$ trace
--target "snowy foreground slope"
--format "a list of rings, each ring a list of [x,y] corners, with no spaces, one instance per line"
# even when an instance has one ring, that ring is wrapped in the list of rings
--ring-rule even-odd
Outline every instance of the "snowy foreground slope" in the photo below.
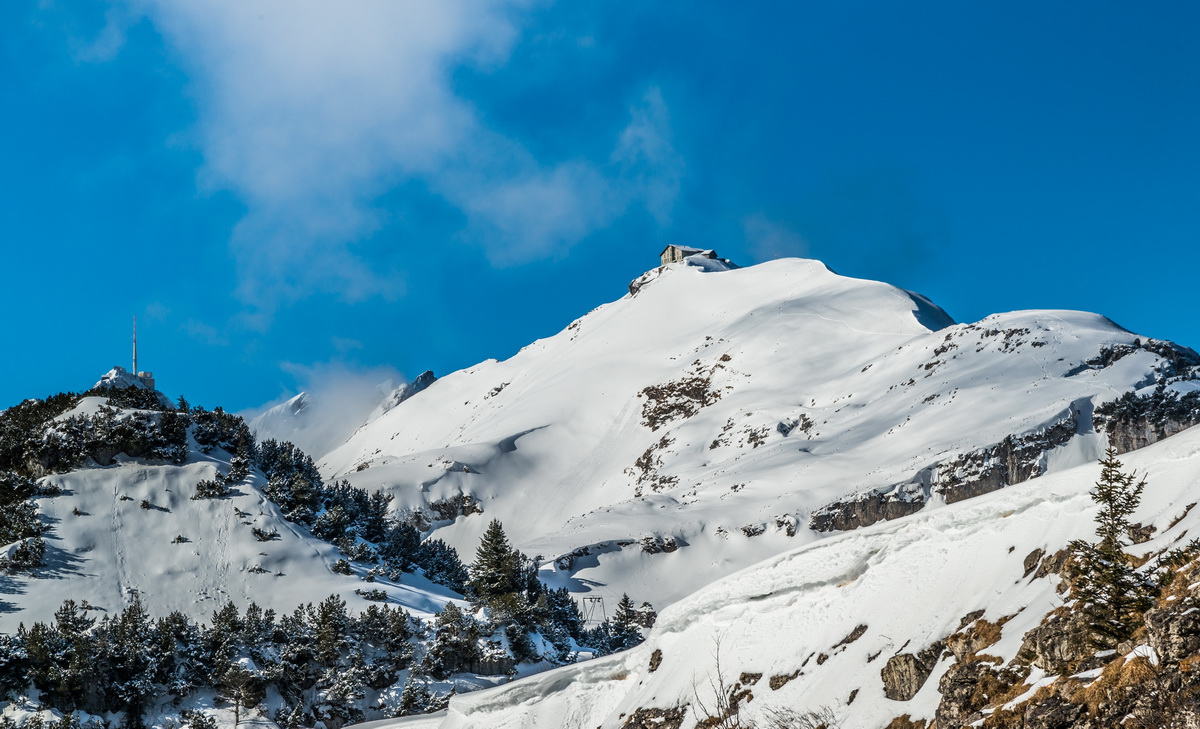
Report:
[[[1063,311],[1026,311],[995,315],[974,324],[956,324],[929,300],[889,285],[837,276],[816,260],[786,259],[731,271],[712,261],[690,261],[652,270],[631,285],[629,295],[588,313],[557,334],[529,345],[507,361],[491,361],[448,375],[366,424],[320,464],[325,475],[394,494],[393,509],[421,511],[439,536],[469,555],[487,521],[497,517],[522,551],[545,559],[544,580],[614,601],[624,592],[662,608],[719,577],[820,537],[814,530],[843,530],[958,500],[1097,457],[1103,445],[1092,424],[1093,407],[1130,391],[1151,391],[1159,383],[1186,390],[1190,350],[1139,338],[1100,315]]]
[[[331,572],[331,566],[342,556],[335,547],[312,536],[306,528],[285,520],[276,506],[264,496],[262,475],[254,472],[234,488],[230,497],[192,500],[198,482],[228,470],[228,456],[218,448],[210,456],[193,448],[184,465],[129,459],[121,454],[112,466],[87,468],[43,478],[45,485],[61,489],[62,494],[37,499],[44,523],[48,524],[46,564],[32,575],[20,573],[6,575],[0,601],[0,632],[14,632],[19,624],[49,619],[64,600],[86,601],[109,615],[120,611],[137,595],[152,614],[162,616],[174,610],[204,620],[230,600],[243,609],[250,601],[282,613],[337,593],[354,606],[367,605],[354,591],[365,585],[359,578]],[[452,593],[415,575],[405,575],[405,586],[380,579],[370,587],[385,590],[391,599],[420,617],[439,611]],[[86,397],[75,412],[85,412],[102,399]],[[253,531],[276,536],[261,542]]]
[[[454,698],[447,713],[375,726],[439,729],[552,727],[564,729],[619,728],[657,708],[682,717],[685,728],[696,724],[690,709],[677,710],[700,699],[711,707],[717,648],[727,685],[746,677],[753,696],[742,718],[761,718],[772,706],[804,710],[830,709],[842,729],[877,729],[901,714],[930,720],[939,701],[938,680],[955,659],[944,654],[918,693],[909,702],[885,699],[880,670],[898,652],[916,652],[961,629],[964,617],[979,610],[985,620],[1003,624],[1000,640],[985,651],[1008,662],[1017,652],[1024,634],[1064,600],[1055,590],[1059,577],[1031,574],[1025,559],[1036,548],[1052,555],[1073,539],[1092,539],[1096,508],[1088,493],[1100,471],[1092,462],[968,501],[808,544],[716,582],[667,608],[644,644],[628,652],[549,672],[503,687]],[[1200,430],[1193,429],[1122,458],[1150,481],[1134,520],[1157,527],[1154,539],[1134,547],[1135,554],[1147,554],[1181,542],[1200,531],[1200,512],[1190,509],[1200,497]],[[1037,671],[1026,680],[1033,687],[1051,678]],[[648,721],[644,726],[679,726],[671,722]]]

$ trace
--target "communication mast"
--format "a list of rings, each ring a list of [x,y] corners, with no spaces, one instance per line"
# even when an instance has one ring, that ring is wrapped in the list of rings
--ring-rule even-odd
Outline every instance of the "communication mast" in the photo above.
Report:
[[[153,373],[148,371],[144,372],[138,370],[137,353],[137,337],[136,314],[133,318],[133,365],[132,374],[148,389],[155,390],[155,381],[153,377]]]

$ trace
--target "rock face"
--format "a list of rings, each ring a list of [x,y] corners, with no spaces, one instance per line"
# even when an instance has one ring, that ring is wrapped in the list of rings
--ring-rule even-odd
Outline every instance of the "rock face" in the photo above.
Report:
[[[1080,614],[1063,611],[1050,615],[1038,626],[1025,635],[1018,656],[1050,674],[1063,674],[1077,667],[1080,662],[1094,655],[1095,649],[1092,643],[1092,635]]]
[[[933,475],[932,490],[943,495],[947,503],[953,503],[995,491],[1009,485],[1020,483],[1044,473],[1043,454],[1066,443],[1078,433],[1082,411],[1091,410],[1087,402],[1076,403],[1060,418],[1039,431],[1019,436],[1010,436],[990,447],[972,452],[938,465]]]
[[[1023,718],[1023,726],[1027,729],[1068,729],[1077,726],[1077,721],[1086,710],[1084,706],[1070,703],[1056,695],[1051,695],[1039,702],[1033,703],[1026,709]]]
[[[1169,607],[1154,608],[1147,612],[1145,618],[1149,643],[1164,663],[1176,663],[1188,657],[1200,652],[1200,599],[1189,595]]]
[[[948,504],[988,493],[1042,475],[1045,471],[1043,454],[1062,445],[1080,432],[1081,422],[1090,425],[1090,403],[1082,400],[1038,431],[1006,438],[1001,442],[922,469],[910,481],[856,495],[827,505],[813,512],[808,526],[819,532],[852,530],[878,522],[907,516],[921,510],[934,492],[942,495]]]
[[[676,707],[668,709],[654,708],[636,710],[626,718],[625,722],[621,725],[622,729],[679,729],[687,715],[686,707]]]
[[[928,679],[933,670],[942,651],[942,644],[939,642],[917,654],[906,653],[892,656],[881,671],[885,696],[893,701],[909,701],[916,695]]]
[[[897,485],[886,489],[871,491],[851,498],[834,502],[814,511],[809,522],[809,527],[820,532],[852,530],[881,521],[894,519],[913,514],[921,510],[927,501],[927,496],[919,483]]]
[[[982,660],[971,660],[952,665],[939,681],[938,688],[942,698],[935,715],[935,725],[941,729],[957,729],[971,724],[981,718],[980,710],[988,705],[990,699],[1001,694],[1013,684],[1015,676],[1004,675],[989,662]]]
[[[1149,395],[1139,396],[1129,393],[1096,409],[1096,429],[1102,429],[1108,437],[1110,445],[1122,453],[1141,448],[1178,433],[1200,422],[1200,390],[1180,395],[1161,387]]]

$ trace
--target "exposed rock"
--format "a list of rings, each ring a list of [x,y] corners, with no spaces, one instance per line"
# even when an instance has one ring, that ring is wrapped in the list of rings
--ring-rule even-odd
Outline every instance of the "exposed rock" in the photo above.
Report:
[[[820,532],[852,530],[881,521],[894,519],[913,514],[921,510],[928,499],[924,489],[920,483],[906,483],[882,489],[874,490],[831,503],[813,512],[808,527]]]
[[[638,709],[628,716],[622,725],[622,729],[680,729],[687,714],[685,705],[668,709],[652,708],[647,708]]]
[[[1061,417],[1038,431],[1018,436],[1009,436],[999,443],[938,464],[932,479],[932,490],[943,495],[947,503],[953,503],[998,490],[1006,486],[1019,483],[1044,473],[1043,453],[1067,443],[1078,432],[1081,411],[1090,406],[1082,402],[1074,405]]]
[[[1076,369],[1069,374],[1077,374],[1085,369],[1104,369],[1131,354],[1140,351],[1147,351],[1157,355],[1164,361],[1154,368],[1160,382],[1172,378],[1187,377],[1200,367],[1200,354],[1189,348],[1164,340],[1148,339],[1144,341],[1138,338],[1131,344],[1115,344],[1102,347],[1098,355],[1084,363],[1086,367]]]
[[[847,646],[858,640],[865,634],[868,629],[867,624],[859,624],[846,636],[833,646],[831,650],[835,650],[840,647]]]
[[[1200,422],[1200,390],[1181,395],[1161,388],[1150,394],[1139,396],[1131,392],[1117,399],[1096,408],[1095,421],[1097,430],[1102,430],[1107,434],[1109,443],[1119,454],[1144,447],[1175,434]]]
[[[795,537],[799,526],[799,520],[794,516],[790,514],[784,514],[775,517],[774,521],[776,529],[784,531],[788,537]]]
[[[1046,552],[1040,548],[1036,548],[1026,556],[1023,562],[1024,571],[1023,578],[1028,576],[1033,573],[1041,561]]]
[[[1024,713],[1024,729],[1069,729],[1076,726],[1076,722],[1086,710],[1084,706],[1071,703],[1054,694],[1050,694],[1040,702],[1031,703]]]
[[[649,663],[649,672],[652,673],[656,671],[661,665],[663,654],[661,649],[655,649],[651,655]]]
[[[461,494],[457,496],[430,502],[424,507],[418,509],[410,510],[405,518],[413,527],[422,532],[428,531],[436,521],[452,521],[461,516],[484,513],[481,503],[471,494]]]
[[[963,662],[970,660],[975,653],[998,642],[1001,636],[1001,628],[999,624],[983,620],[978,620],[968,628],[955,633],[944,640],[946,647],[955,657],[956,661]]]
[[[942,644],[938,642],[917,654],[906,653],[892,656],[881,671],[885,696],[893,701],[907,701],[913,698],[923,686],[932,672],[942,651]]]
[[[1039,625],[1025,634],[1018,656],[1051,674],[1063,674],[1071,672],[1079,662],[1094,655],[1093,637],[1081,614],[1064,610],[1052,613]]]
[[[1152,524],[1143,525],[1139,523],[1130,525],[1127,535],[1133,544],[1141,544],[1150,540],[1158,529]]]
[[[674,536],[646,535],[639,540],[642,550],[649,554],[670,553],[678,550],[678,544]]]
[[[717,402],[721,396],[721,391],[712,387],[712,378],[716,370],[725,367],[721,362],[706,368],[697,360],[693,363],[691,372],[674,380],[646,387],[639,393],[639,397],[645,398],[642,408],[642,424],[654,431],[676,420],[684,420],[693,416],[701,409]]]
[[[766,530],[766,525],[762,523],[756,523],[758,524],[743,525],[740,529],[744,536],[749,537],[755,537],[763,534]]]
[[[960,619],[959,630],[961,631],[982,617],[987,612],[983,609],[978,609],[966,614]]]
[[[790,674],[780,674],[774,675],[769,678],[769,686],[773,691],[778,690],[792,680],[799,676],[801,672],[798,668],[797,670]]]
[[[973,660],[953,664],[939,680],[938,688],[942,697],[935,715],[935,725],[940,729],[958,729],[971,724],[981,718],[980,711],[989,704],[990,699],[1003,693],[1013,684],[1013,676],[1004,676],[989,662],[982,660]]]
[[[1070,557],[1070,550],[1065,548],[1060,550],[1050,557],[1043,558],[1037,569],[1035,575],[1035,579],[1041,579],[1053,574],[1061,574],[1061,573]]]
[[[1176,663],[1200,652],[1200,601],[1191,594],[1165,607],[1157,607],[1148,611],[1145,616],[1149,644],[1157,653],[1160,659],[1166,663]]]
[[[1080,431],[1083,423],[1090,423],[1090,400],[1081,400],[1071,406],[1068,410],[1039,430],[1018,436],[1008,436],[1000,443],[922,468],[909,481],[876,489],[834,502],[814,511],[809,522],[810,528],[820,532],[852,530],[881,521],[908,516],[922,509],[933,491],[941,494],[949,504],[988,493],[1042,475],[1045,470],[1043,454],[1066,443]]]
[[[380,412],[385,413],[426,389],[438,379],[432,371],[427,370],[419,375],[412,381],[398,387],[380,407]]]

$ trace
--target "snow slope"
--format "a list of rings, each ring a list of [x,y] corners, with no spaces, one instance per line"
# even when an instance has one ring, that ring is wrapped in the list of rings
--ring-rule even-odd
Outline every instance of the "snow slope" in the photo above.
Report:
[[[931,720],[938,701],[937,682],[954,659],[944,657],[911,701],[885,699],[879,669],[898,652],[916,652],[959,629],[964,616],[979,609],[990,622],[1007,617],[999,642],[985,650],[1007,661],[1015,656],[1024,634],[1063,601],[1055,589],[1059,578],[1027,575],[1023,561],[1033,548],[1055,553],[1074,538],[1092,539],[1096,509],[1088,493],[1099,474],[1098,464],[1088,463],[967,501],[808,544],[716,582],[666,609],[645,644],[625,653],[549,672],[494,690],[455,697],[447,714],[374,724],[378,727],[448,729],[553,727],[564,729],[616,728],[638,709],[675,707],[701,700],[711,705],[717,648],[727,684],[746,672],[762,674],[749,686],[755,698],[746,706],[750,718],[761,718],[769,708],[830,709],[843,729],[879,729],[900,714]],[[1154,538],[1133,548],[1137,555],[1180,544],[1200,528],[1200,510],[1194,510],[1200,478],[1200,429],[1194,429],[1123,457],[1126,467],[1146,476],[1150,484],[1133,519],[1158,528]],[[770,679],[798,674],[773,691]],[[847,644],[842,641],[865,624],[860,637]],[[661,665],[651,670],[652,656],[661,650]],[[689,711],[684,727],[696,722]]]
[[[437,535],[470,556],[487,521],[498,517],[521,550],[546,558],[546,581],[614,601],[623,592],[665,606],[713,580],[818,537],[806,527],[821,506],[878,491],[894,501],[939,506],[960,467],[946,465],[961,456],[1016,437],[1066,427],[1069,440],[1036,457],[1035,472],[1065,468],[1097,456],[1103,443],[1091,430],[1092,406],[1130,390],[1151,387],[1167,368],[1161,355],[1139,347],[1122,359],[1090,365],[1105,347],[1141,340],[1100,315],[1065,311],[1026,311],[995,315],[974,324],[956,324],[928,299],[883,283],[840,277],[815,260],[785,259],[730,271],[712,261],[691,260],[650,271],[632,285],[630,295],[592,311],[552,337],[534,342],[506,361],[488,361],[447,376],[368,423],[321,462],[325,475],[394,494],[394,509],[421,509],[434,502],[456,503],[467,494],[483,513],[436,523]]]
[[[230,600],[243,609],[252,601],[283,612],[337,593],[355,610],[370,604],[353,591],[365,585],[357,576],[339,575],[329,569],[341,556],[335,547],[313,537],[304,527],[285,521],[276,506],[262,494],[263,478],[256,472],[235,487],[232,497],[192,500],[197,482],[228,470],[228,456],[218,449],[209,456],[193,449],[184,465],[145,462],[120,456],[113,466],[88,468],[44,478],[42,483],[62,489],[61,495],[37,497],[43,521],[49,525],[45,568],[0,577],[0,632],[12,632],[21,624],[48,620],[64,600],[85,601],[108,614],[121,610],[137,593],[153,616],[176,610],[203,621]],[[405,574],[403,586],[381,578],[369,587],[387,590],[391,603],[401,604],[420,617],[438,611],[448,601],[450,593],[418,576]],[[92,409],[101,398],[85,398],[76,411]],[[279,535],[269,541],[259,541],[252,529]]]

